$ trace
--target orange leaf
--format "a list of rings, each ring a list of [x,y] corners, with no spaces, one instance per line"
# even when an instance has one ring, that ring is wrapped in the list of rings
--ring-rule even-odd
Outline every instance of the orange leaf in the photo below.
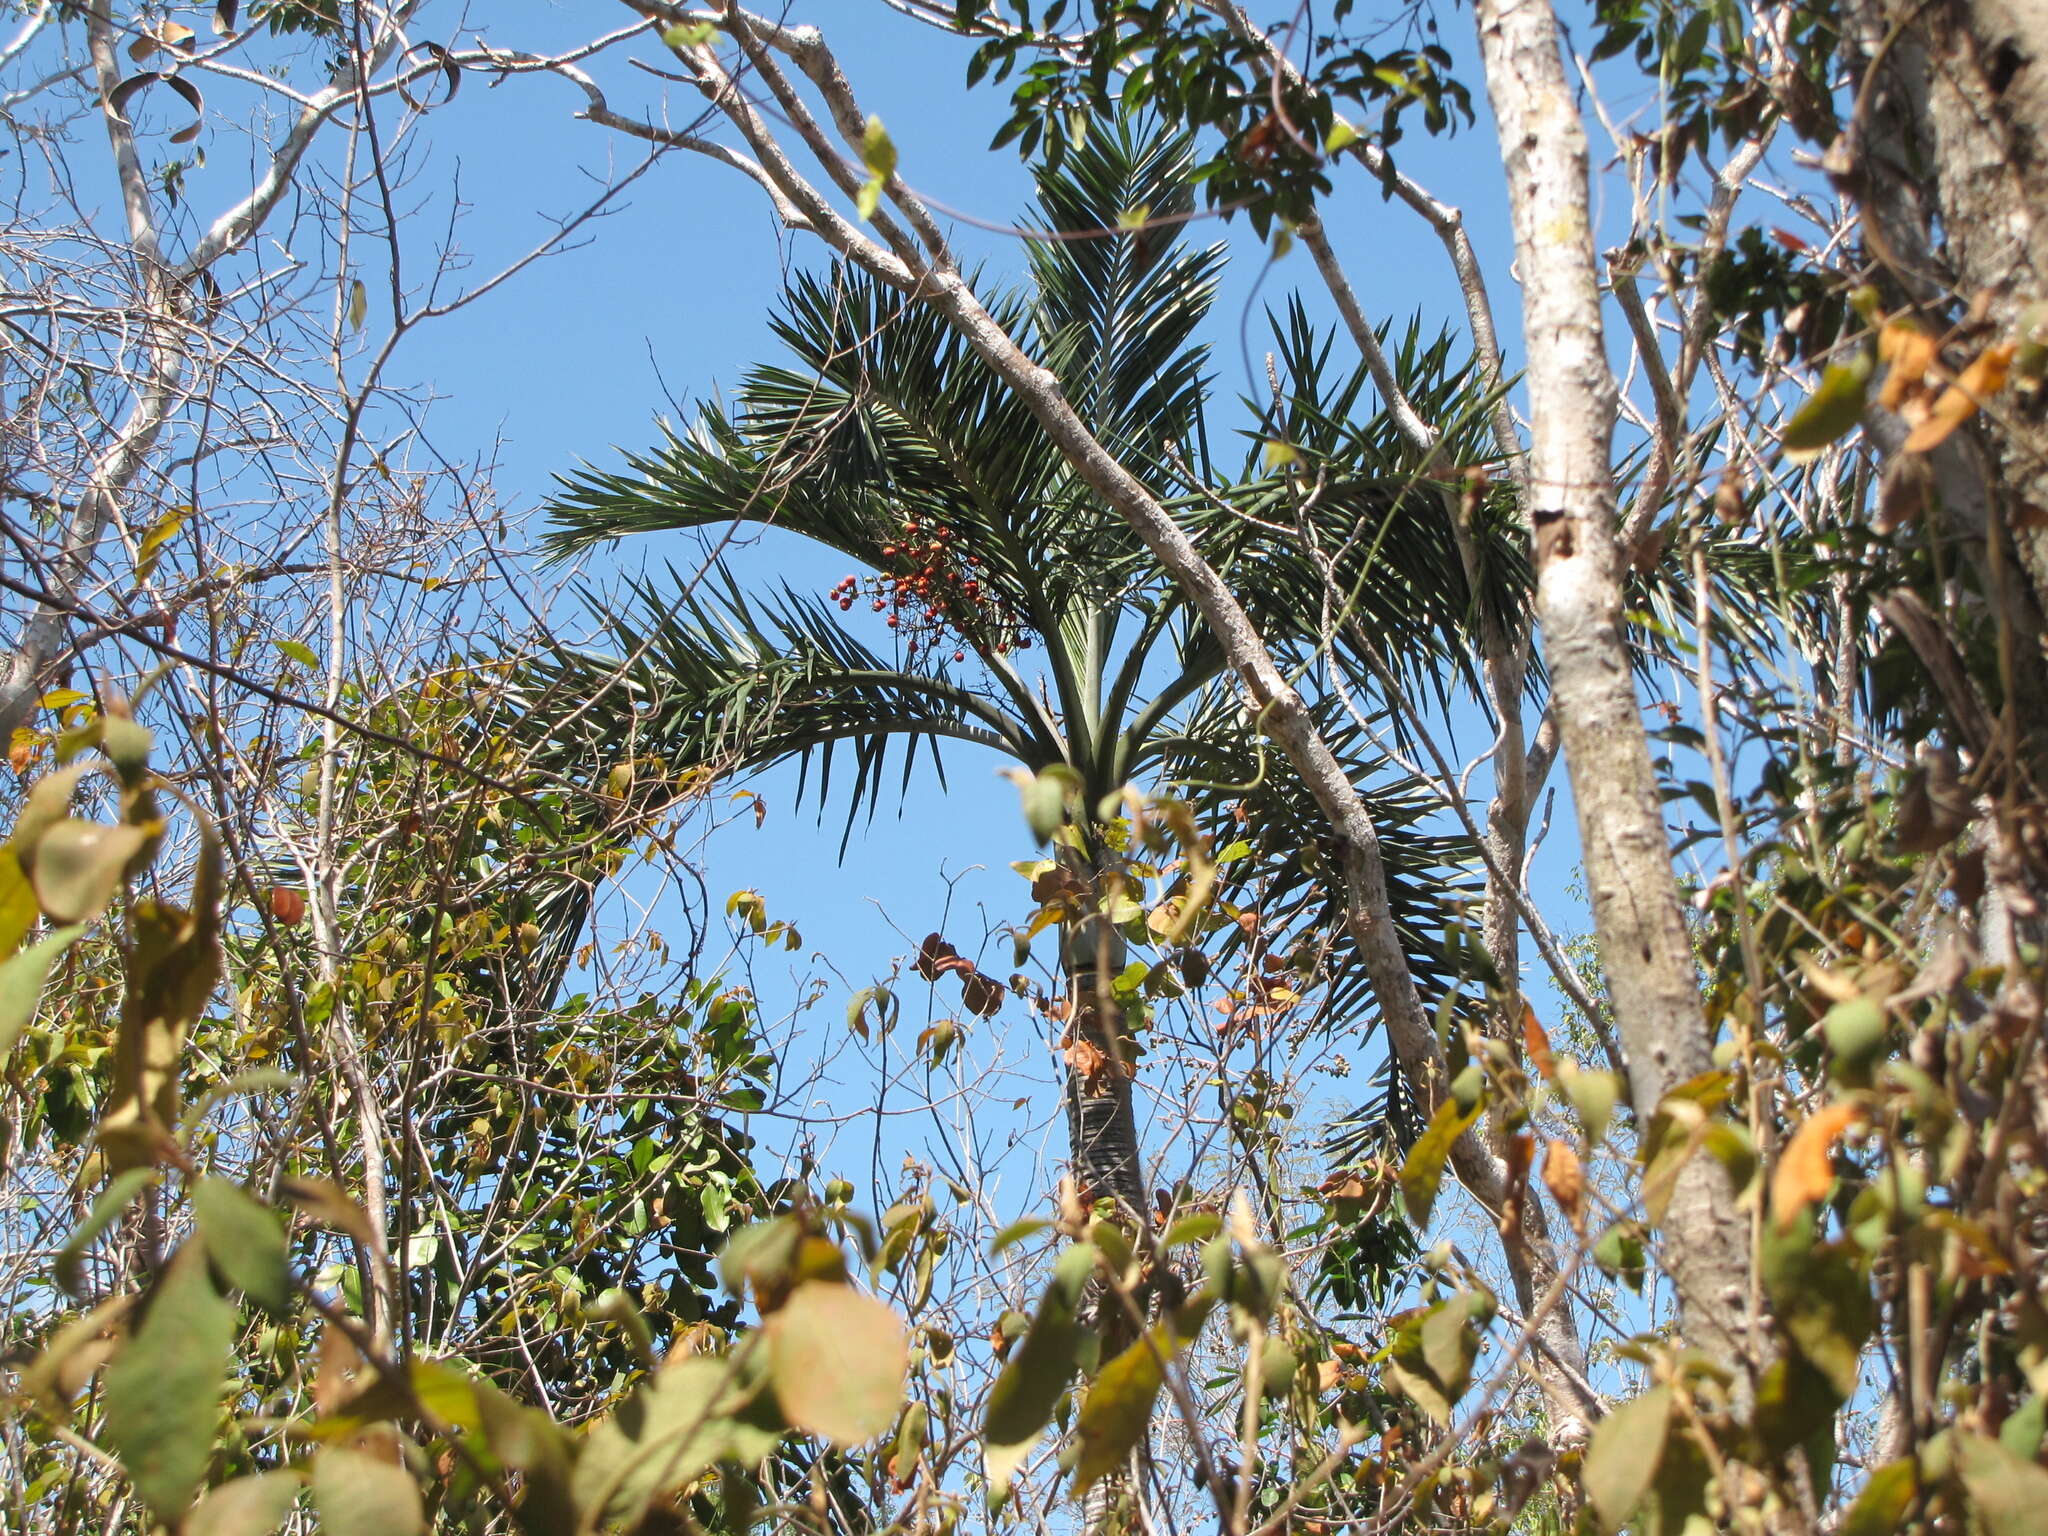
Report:
[[[1544,1080],[1554,1080],[1556,1073],[1556,1062],[1549,1040],[1529,1002],[1524,997],[1522,1023],[1525,1051]]]
[[[1891,365],[1878,397],[1878,404],[1887,411],[1897,412],[1908,396],[1924,392],[1926,373],[1936,359],[1937,339],[1909,318],[1895,317],[1885,323],[1878,340],[1879,359]]]
[[[1831,1154],[1834,1142],[1852,1125],[1865,1117],[1861,1106],[1851,1103],[1835,1103],[1815,1113],[1798,1127],[1780,1155],[1772,1183],[1772,1206],[1779,1228],[1789,1227],[1809,1205],[1825,1196],[1834,1182]]]
[[[1584,1212],[1584,1196],[1585,1180],[1583,1167],[1573,1147],[1566,1141],[1553,1139],[1548,1144],[1543,1169],[1544,1183],[1562,1211],[1575,1229],[1582,1229]]]
[[[1937,446],[2003,387],[2018,347],[2013,343],[2003,343],[1986,348],[1937,399],[1926,420],[1913,430],[1903,445],[1906,452],[1928,452]]]

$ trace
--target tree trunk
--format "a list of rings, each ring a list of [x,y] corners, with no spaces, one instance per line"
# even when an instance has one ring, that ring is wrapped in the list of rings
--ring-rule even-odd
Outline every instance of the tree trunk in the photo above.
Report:
[[[1854,0],[1844,10],[1867,106],[1842,147],[1848,185],[1862,208],[1866,243],[1879,260],[1888,296],[1951,317],[1978,303],[1992,328],[1986,340],[2022,340],[2022,329],[2048,330],[2037,305],[2048,298],[2048,0],[1936,0]],[[1973,422],[1929,456],[1942,528],[1975,565],[1984,590],[2014,634],[2020,656],[2034,656],[2048,608],[2048,469],[2048,422],[2005,396],[1998,404],[1995,431]],[[2048,784],[2048,673],[2028,662],[2014,674],[2014,702],[2034,778]],[[1905,434],[1895,417],[1872,420],[1871,437],[1889,457]]]
[[[1557,20],[1549,4],[1478,0],[1476,16],[1489,93],[1507,173],[1523,299],[1532,441],[1528,476],[1538,581],[1537,608],[1576,808],[1601,955],[1630,1070],[1634,1107],[1645,1125],[1671,1088],[1712,1069],[1711,1047],[1623,630],[1611,447],[1619,393],[1606,356],[1589,202],[1589,168],[1584,128],[1561,59]],[[1684,1338],[1716,1360],[1755,1373],[1763,1362],[1746,1313],[1748,1239],[1729,1181],[1715,1160],[1699,1155],[1685,1165],[1663,1227],[1665,1264],[1676,1286]]]

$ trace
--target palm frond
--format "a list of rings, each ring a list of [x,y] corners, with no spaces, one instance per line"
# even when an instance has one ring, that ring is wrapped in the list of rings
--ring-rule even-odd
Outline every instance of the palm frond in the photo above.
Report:
[[[1258,894],[1263,933],[1330,942],[1332,956],[1325,1008],[1335,1027],[1364,1033],[1377,1026],[1378,1010],[1363,966],[1344,932],[1341,851],[1331,840],[1328,821],[1298,778],[1277,768],[1253,720],[1229,689],[1215,685],[1200,695],[1172,733],[1160,732],[1151,759],[1162,781],[1191,802],[1208,826],[1236,823],[1253,853],[1235,870]],[[1426,1007],[1434,1007],[1462,982],[1454,956],[1453,931],[1480,894],[1476,853],[1466,836],[1436,830],[1444,818],[1441,801],[1430,787],[1387,760],[1362,725],[1331,695],[1309,694],[1320,732],[1362,791],[1378,832],[1396,929]]]
[[[1030,245],[1038,337],[1071,402],[1114,453],[1151,463],[1169,443],[1182,451],[1197,434],[1209,382],[1204,372],[1208,352],[1194,338],[1213,301],[1225,251],[1221,244],[1194,249],[1179,240],[1180,220],[1193,211],[1193,144],[1185,134],[1144,135],[1128,121],[1096,126],[1084,145],[1038,176],[1037,194],[1049,238]]]
[[[889,563],[882,550],[900,538],[904,521],[920,516],[977,533],[1013,518],[1063,466],[1025,411],[937,315],[858,271],[838,267],[793,278],[770,325],[800,366],[765,365],[743,379],[732,414],[707,404],[686,433],[663,426],[663,442],[652,452],[627,454],[623,470],[586,469],[561,479],[545,547],[557,557],[624,534],[750,522],[780,525],[879,568]],[[1015,302],[996,306],[998,318],[1021,327],[1025,314]]]
[[[1482,498],[1473,532],[1479,583],[1468,581],[1452,520],[1463,515],[1467,469],[1490,467],[1491,446],[1484,426],[1490,399],[1470,369],[1455,362],[1448,333],[1426,341],[1415,322],[1397,342],[1382,331],[1396,376],[1415,407],[1444,432],[1436,451],[1426,456],[1399,433],[1386,407],[1367,413],[1369,379],[1362,365],[1348,370],[1332,365],[1333,334],[1315,328],[1297,301],[1274,318],[1274,364],[1281,391],[1263,410],[1239,483],[1191,518],[1198,522],[1205,549],[1229,543],[1229,523],[1253,520],[1276,533],[1242,545],[1233,579],[1265,633],[1322,637],[1336,654],[1356,653],[1370,642],[1373,661],[1406,689],[1428,691],[1442,708],[1455,681],[1479,689],[1473,659],[1482,616],[1513,636],[1529,623],[1531,577],[1506,488]],[[1277,466],[1268,462],[1267,446],[1277,441],[1289,449]],[[1356,668],[1367,693],[1379,693],[1371,668]]]
[[[1037,765],[1059,760],[1060,748],[990,694],[944,675],[911,672],[850,636],[825,604],[786,588],[774,602],[752,599],[727,577],[716,596],[675,597],[684,584],[672,570],[667,583],[637,581],[626,602],[591,599],[605,616],[608,647],[561,651],[530,668],[522,683],[534,718],[545,721],[549,740],[574,757],[593,741],[610,744],[610,762],[628,761],[670,776],[723,776],[794,759],[803,766],[798,795],[830,799],[835,767],[849,754],[853,765],[848,824],[909,778],[921,750],[936,758],[942,741],[968,742]]]

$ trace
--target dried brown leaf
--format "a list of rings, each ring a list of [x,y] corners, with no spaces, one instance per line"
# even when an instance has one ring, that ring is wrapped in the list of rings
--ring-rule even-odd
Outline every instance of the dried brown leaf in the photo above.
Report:
[[[1544,1183],[1561,1210],[1575,1230],[1583,1230],[1585,1178],[1583,1167],[1574,1148],[1566,1141],[1555,1139],[1548,1142],[1542,1173]]]

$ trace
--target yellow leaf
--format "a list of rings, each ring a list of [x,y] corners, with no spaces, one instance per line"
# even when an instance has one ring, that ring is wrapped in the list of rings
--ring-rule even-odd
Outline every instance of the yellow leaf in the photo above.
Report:
[[[162,551],[188,521],[195,509],[188,503],[166,509],[146,530],[138,547],[136,578],[138,582],[146,581],[154,571],[160,559]]]
[[[867,169],[877,178],[884,181],[895,172],[898,162],[898,152],[879,117],[870,116],[865,123],[862,141],[862,160]]]

